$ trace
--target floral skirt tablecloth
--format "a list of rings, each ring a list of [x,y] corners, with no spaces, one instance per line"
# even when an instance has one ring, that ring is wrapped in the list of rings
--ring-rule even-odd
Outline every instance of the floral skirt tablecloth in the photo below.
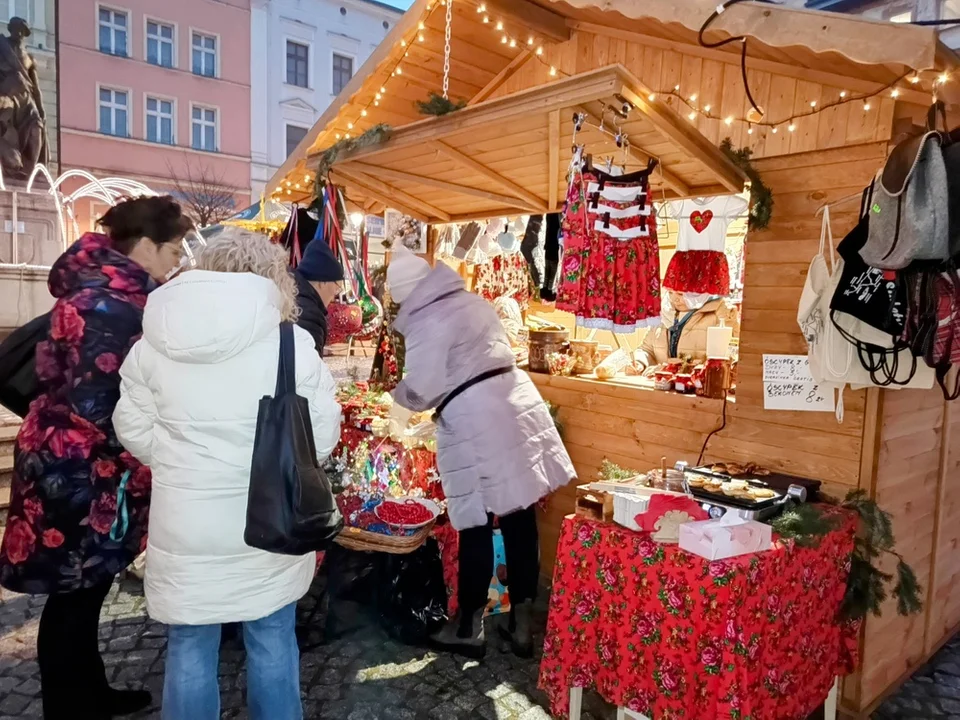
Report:
[[[837,617],[846,586],[856,524],[853,515],[812,549],[777,542],[771,551],[713,562],[652,541],[649,535],[618,526],[570,516],[565,519],[560,535],[539,684],[549,697],[553,715],[566,718],[571,687],[595,688],[609,702],[657,720],[800,720],[808,717],[826,698],[837,676],[852,673],[857,661],[858,623],[839,621]]]

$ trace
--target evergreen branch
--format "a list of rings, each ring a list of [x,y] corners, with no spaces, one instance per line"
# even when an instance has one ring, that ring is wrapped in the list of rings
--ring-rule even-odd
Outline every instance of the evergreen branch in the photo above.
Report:
[[[817,507],[808,503],[803,503],[786,509],[770,523],[777,534],[784,538],[794,540],[800,547],[809,547],[817,545],[822,537],[837,528],[838,524],[837,518],[826,515]]]
[[[630,479],[636,477],[639,473],[635,471],[626,469],[604,458],[601,465],[601,468],[598,474],[599,479],[604,482]]]
[[[772,191],[764,184],[759,173],[752,165],[752,150],[748,148],[742,148],[734,150],[730,138],[726,138],[720,143],[720,148],[727,158],[741,169],[751,182],[751,205],[748,223],[749,230],[762,230],[768,226],[772,217],[774,202]]]
[[[912,568],[904,562],[901,557],[897,566],[897,582],[893,591],[897,599],[898,613],[905,616],[920,613],[922,609],[921,593],[922,589]]]
[[[429,101],[417,101],[416,104],[420,114],[424,115],[440,117],[462,109],[467,105],[467,101],[462,100],[455,102],[435,92],[429,92]]]

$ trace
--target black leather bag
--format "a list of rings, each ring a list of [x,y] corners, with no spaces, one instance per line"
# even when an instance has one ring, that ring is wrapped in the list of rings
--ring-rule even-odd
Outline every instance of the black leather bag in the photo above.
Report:
[[[293,324],[283,322],[280,327],[280,356],[275,397],[266,396],[260,400],[252,462],[244,540],[249,546],[270,552],[288,555],[302,555],[327,548],[343,527],[343,520],[335,501],[329,481],[318,463],[311,422],[308,401],[296,394],[295,347]]]
[[[39,385],[36,373],[36,346],[47,339],[50,327],[50,312],[38,317],[16,330],[0,344],[0,404],[21,418],[26,417],[30,403],[39,395]]]

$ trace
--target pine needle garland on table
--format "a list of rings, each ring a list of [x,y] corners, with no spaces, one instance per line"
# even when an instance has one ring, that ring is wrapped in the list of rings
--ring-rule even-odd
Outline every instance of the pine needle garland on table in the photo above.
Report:
[[[858,513],[860,525],[855,541],[848,584],[841,612],[846,619],[860,619],[871,613],[880,617],[882,605],[888,597],[890,583],[894,583],[892,591],[897,601],[897,612],[902,615],[916,614],[922,610],[921,589],[913,570],[894,549],[895,545],[891,516],[861,489],[849,493],[839,507]],[[801,504],[789,507],[771,522],[774,531],[782,538],[794,540],[799,546],[815,545],[820,538],[837,527],[837,519],[825,514],[817,505]],[[897,558],[896,575],[885,572],[879,565],[884,555],[891,555]]]
[[[455,102],[435,92],[430,92],[428,101],[417,101],[416,103],[419,113],[423,115],[440,117],[463,109],[468,103],[464,100]]]
[[[774,203],[772,192],[763,182],[759,172],[751,165],[752,149],[746,148],[734,149],[730,138],[726,138],[721,142],[720,149],[737,167],[741,169],[751,182],[751,204],[748,225],[749,230],[763,230],[769,225],[772,215]]]
[[[602,462],[598,477],[602,482],[607,482],[632,479],[640,474],[639,472],[626,469],[604,458]]]

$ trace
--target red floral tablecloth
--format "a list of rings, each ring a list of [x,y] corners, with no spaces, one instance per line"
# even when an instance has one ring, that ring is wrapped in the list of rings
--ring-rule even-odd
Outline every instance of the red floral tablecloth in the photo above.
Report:
[[[838,623],[837,614],[847,584],[856,520],[848,514],[841,528],[827,535],[816,549],[782,544],[767,552],[712,562],[652,541],[648,534],[572,516],[565,518],[560,537],[539,684],[549,697],[553,714],[566,718],[571,687],[595,688],[607,701],[658,720],[803,720],[826,699],[837,675],[850,674],[856,665],[858,623]]]

